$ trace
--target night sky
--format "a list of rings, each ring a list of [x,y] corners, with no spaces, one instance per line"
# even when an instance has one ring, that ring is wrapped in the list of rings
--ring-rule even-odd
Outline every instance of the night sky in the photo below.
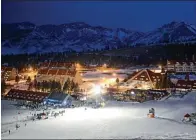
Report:
[[[112,2],[108,1],[102,2],[95,2],[91,1],[85,2],[79,2],[75,1],[73,2],[63,1],[59,1],[55,2],[53,1],[29,2],[22,1],[14,2],[15,1],[5,2],[5,0],[2,3],[2,23],[18,22],[29,21],[34,23],[38,25],[45,24],[60,24],[72,22],[85,22],[91,25],[97,26],[99,25],[112,28],[118,28],[120,27],[134,30],[145,31],[150,31],[167,23],[174,21],[184,21],[196,25],[196,3],[192,1],[192,2],[175,1],[171,2],[167,1],[163,2],[154,2],[156,1],[148,2],[150,1],[142,2],[143,1],[137,2],[128,1],[124,2]]]

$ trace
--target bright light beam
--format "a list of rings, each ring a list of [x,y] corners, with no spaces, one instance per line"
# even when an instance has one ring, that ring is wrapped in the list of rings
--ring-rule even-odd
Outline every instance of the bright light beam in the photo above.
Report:
[[[99,85],[95,85],[93,89],[94,94],[96,94],[96,95],[101,93],[101,87]]]

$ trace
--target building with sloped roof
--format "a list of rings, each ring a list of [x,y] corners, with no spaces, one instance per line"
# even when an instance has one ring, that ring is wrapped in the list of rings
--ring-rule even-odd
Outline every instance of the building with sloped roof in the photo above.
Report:
[[[131,76],[127,81],[128,84],[133,86],[133,88],[151,89],[155,87],[156,83],[161,81],[162,77],[161,73],[155,73],[151,71],[148,69],[144,69],[137,72],[134,72]]]
[[[25,90],[11,89],[5,96],[5,98],[10,99],[21,100],[35,102],[39,103],[43,102],[44,99],[49,95],[48,93],[40,92],[29,91]]]
[[[76,83],[81,84],[82,82],[82,78],[79,72],[74,70],[72,70],[74,71],[65,69],[59,68],[44,68],[46,69],[41,69],[39,70],[36,78],[37,82],[48,81],[54,81],[52,80],[59,81],[61,84],[62,89],[66,80],[67,81],[68,77],[71,81],[72,80]]]
[[[190,80],[178,80],[175,86],[176,88],[185,89],[196,89],[196,80],[188,81]]]
[[[70,63],[64,62],[45,62],[40,64],[40,69],[39,67],[38,73],[36,78],[37,82],[48,81],[53,81],[53,80],[57,81],[61,83],[61,88],[63,88],[65,81],[67,81],[68,78],[76,83],[81,84],[82,82],[82,78],[80,74],[76,69],[76,64],[71,62]]]
[[[167,65],[166,67],[167,71],[178,72],[196,72],[196,62],[194,61],[179,61],[169,60],[171,61],[167,61]]]
[[[46,99],[45,102],[47,104],[57,105],[64,106],[70,106],[73,99],[74,98],[69,95],[71,94],[67,94],[62,92],[56,91],[53,91],[53,93],[52,91]]]
[[[17,70],[15,68],[2,66],[1,69],[1,78],[5,80],[6,81],[15,80],[15,78],[17,74]]]

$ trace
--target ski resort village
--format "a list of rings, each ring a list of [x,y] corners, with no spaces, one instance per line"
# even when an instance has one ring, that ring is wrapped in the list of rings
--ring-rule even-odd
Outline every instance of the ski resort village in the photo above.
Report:
[[[196,139],[196,21],[196,3],[191,1],[174,2],[168,1],[125,1],[97,1],[93,2],[89,1],[27,1],[2,0],[1,4],[2,12],[2,22],[0,26],[1,36],[1,131],[1,139],[118,139]]]
[[[142,65],[127,67],[111,67],[106,63],[94,65],[90,64],[81,64],[77,62],[55,62],[46,60],[35,65],[28,64],[21,68],[10,67],[8,63],[1,65],[2,89],[1,100],[2,118],[1,133],[3,138],[7,139],[14,138],[48,138],[46,139],[55,138],[75,139],[86,138],[121,138],[125,139],[130,138],[175,138],[192,139],[196,138],[196,68],[196,61],[178,61],[168,60],[165,65],[154,65],[148,66]]]

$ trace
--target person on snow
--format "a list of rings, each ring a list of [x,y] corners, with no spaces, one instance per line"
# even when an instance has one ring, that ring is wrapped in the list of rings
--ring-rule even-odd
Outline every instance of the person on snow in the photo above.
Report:
[[[149,110],[149,114],[147,115],[153,116],[154,119],[154,116],[155,112],[154,108],[152,108]]]
[[[9,129],[9,133],[10,135],[10,131]]]
[[[154,114],[155,112],[154,108],[151,108],[152,113]]]
[[[25,122],[25,127],[27,125]]]
[[[16,124],[16,130],[20,127],[18,126],[20,125]]]

